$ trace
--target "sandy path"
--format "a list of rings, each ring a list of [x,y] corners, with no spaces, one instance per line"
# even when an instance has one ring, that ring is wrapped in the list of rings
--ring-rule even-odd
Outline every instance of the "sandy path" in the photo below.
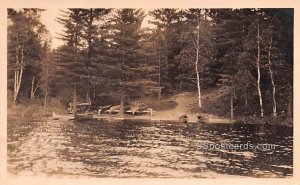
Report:
[[[165,118],[177,118],[182,115],[185,114],[189,115],[191,117],[196,117],[195,113],[191,113],[191,111],[190,111],[192,108],[197,106],[198,102],[198,98],[197,93],[193,92],[185,92],[177,95],[173,97],[173,100],[178,104],[174,109],[156,112],[155,112],[154,116],[156,117]],[[220,98],[228,92],[228,88],[224,87],[220,87],[222,88],[215,89],[209,92],[205,93],[203,93],[202,97],[202,101],[209,101],[213,102],[219,98]]]
[[[170,117],[175,118],[173,117],[178,117],[184,114],[189,114],[189,108],[192,104],[197,103],[197,96],[195,93],[185,92],[187,93],[182,93],[175,96],[174,96],[173,100],[178,104],[174,109],[162,111],[155,113],[156,116],[170,118]]]

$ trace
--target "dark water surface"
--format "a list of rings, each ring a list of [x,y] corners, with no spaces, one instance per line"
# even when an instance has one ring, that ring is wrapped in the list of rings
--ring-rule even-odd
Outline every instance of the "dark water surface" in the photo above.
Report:
[[[260,177],[285,177],[292,176],[293,170],[293,132],[291,128],[268,126],[246,125],[231,125],[221,124],[215,125],[185,124],[161,122],[127,121],[112,123],[97,121],[88,121],[82,122],[51,120],[32,120],[8,119],[8,171],[13,174],[22,175],[70,176],[111,177],[160,177],[199,178],[243,176]],[[210,150],[204,147],[212,143],[217,144],[267,144],[274,144],[275,149],[266,150],[250,149],[226,149]]]

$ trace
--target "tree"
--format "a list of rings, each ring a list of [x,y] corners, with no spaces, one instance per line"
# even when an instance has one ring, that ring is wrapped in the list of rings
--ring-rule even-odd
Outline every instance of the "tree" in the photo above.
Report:
[[[104,17],[111,12],[111,9],[97,9],[91,8],[89,9],[81,9],[82,13],[83,27],[83,33],[82,35],[83,39],[87,45],[86,51],[84,55],[83,56],[83,60],[85,63],[88,76],[86,86],[87,84],[86,91],[86,101],[90,103],[90,86],[92,85],[92,76],[97,74],[97,67],[96,69],[95,64],[97,61],[97,56],[94,48],[96,47],[96,42],[99,36],[99,30],[97,22],[104,22]],[[96,83],[94,82],[93,82],[94,85]]]
[[[38,87],[38,81],[40,69],[41,54],[42,50],[41,49],[44,41],[43,39],[48,32],[45,27],[40,21],[40,15],[43,10],[39,9],[19,9],[21,10],[8,9],[8,17],[9,21],[8,32],[8,62],[9,80],[12,76],[10,72],[14,73],[13,74],[13,102],[16,103],[22,86],[26,87],[29,81],[27,78],[31,78],[31,98],[34,98],[35,93]],[[24,82],[24,77],[26,80]]]
[[[54,58],[54,53],[55,52],[51,51],[50,45],[51,41],[50,39],[49,42],[45,42],[43,48],[42,62],[41,81],[41,88],[43,92],[44,96],[44,108],[47,109],[49,100],[50,88],[51,82],[52,84],[53,76],[57,69],[56,70],[56,65],[57,65],[56,61]]]
[[[257,56],[256,60],[257,76],[257,89],[259,98],[260,110],[260,114],[262,118],[264,115],[263,101],[262,96],[260,85],[260,81],[261,77],[260,68],[261,62],[260,64],[261,58],[261,56],[260,51],[261,53],[260,46],[260,24],[261,23],[257,22]]]
[[[269,74],[271,94],[272,110],[272,116],[277,118],[278,114],[278,109],[281,109],[281,111],[286,111],[285,106],[289,107],[290,97],[290,85],[292,81],[292,58],[290,58],[291,53],[293,52],[291,48],[292,32],[292,24],[291,22],[293,14],[292,10],[286,9],[282,9],[275,11],[272,9],[263,9],[264,14],[264,26],[262,30],[262,40],[264,44],[263,46],[265,55],[263,59],[267,61],[265,65],[266,69]],[[278,105],[278,100],[280,103],[280,108]],[[286,100],[288,101],[281,101]]]
[[[165,57],[167,52],[164,46],[165,46],[165,40],[163,30],[157,29],[153,29],[155,30],[144,30],[143,38],[142,47],[146,55],[146,59],[147,65],[145,66],[147,69],[147,78],[157,83],[156,87],[152,87],[152,91],[151,95],[157,93],[158,99],[161,100],[162,94],[162,89],[163,89],[168,85],[164,82],[166,82],[167,76],[164,69],[166,67],[167,63],[166,57]]]
[[[247,88],[248,88],[250,79],[248,66],[244,62],[242,55],[243,51],[243,41],[245,37],[246,33],[247,23],[248,17],[246,16],[248,13],[247,11],[227,9],[219,9],[217,10],[211,10],[209,13],[212,18],[213,23],[214,46],[216,51],[215,56],[216,63],[214,71],[218,78],[217,86],[226,86],[227,90],[225,94],[230,97],[230,115],[233,119],[235,113],[234,112],[234,106],[237,93],[243,89],[245,93],[245,97],[247,97]]]
[[[59,38],[65,41],[65,45],[64,45],[58,49],[56,55],[58,62],[59,67],[56,75],[57,81],[61,81],[56,85],[60,85],[65,88],[70,89],[73,85],[74,97],[78,94],[76,92],[79,87],[84,85],[83,79],[87,79],[88,75],[86,69],[86,65],[84,61],[82,61],[82,51],[83,43],[82,39],[83,29],[83,22],[82,18],[83,12],[79,9],[69,9],[69,11],[61,11],[64,13],[61,17],[57,18],[59,23],[60,23],[65,27],[64,33],[61,34]],[[74,115],[76,115],[76,104],[73,104]]]
[[[288,30],[292,30],[292,24],[287,20],[291,19],[292,15],[289,10],[275,9],[237,9],[233,10],[227,9],[211,10],[210,15],[215,25],[214,34],[215,42],[215,46],[217,50],[216,57],[216,61],[220,64],[215,68],[219,75],[219,82],[232,80],[233,90],[235,95],[233,99],[235,106],[244,106],[237,109],[244,114],[251,114],[259,109],[259,114],[264,116],[270,113],[274,116],[278,109],[283,110],[287,103],[282,100],[290,96],[282,89],[287,89],[285,84],[292,82],[291,74],[292,65],[290,65],[292,51],[286,48],[291,48],[291,42],[292,35]],[[243,105],[238,97],[243,97]],[[279,100],[283,106],[277,106]],[[254,85],[251,81],[257,81]],[[254,100],[256,101],[248,101],[248,99]],[[286,19],[282,17],[290,17]],[[252,89],[255,86],[256,90]],[[254,90],[257,93],[253,94]],[[248,106],[249,102],[252,105]]]
[[[115,11],[115,15],[110,26],[112,32],[111,39],[111,43],[114,55],[118,60],[117,64],[118,68],[121,72],[116,80],[118,89],[116,90],[120,95],[120,114],[123,114],[124,110],[124,97],[127,96],[133,98],[145,94],[146,87],[152,84],[153,82],[145,77],[145,73],[144,73],[147,68],[142,67],[143,62],[145,62],[144,58],[144,54],[141,48],[140,42],[142,37],[140,28],[145,15],[140,9],[136,10],[132,9],[119,9]]]
[[[166,52],[164,52],[167,62],[167,64],[163,70],[167,72],[166,76],[168,77],[164,83],[166,84],[165,91],[169,91],[180,88],[180,83],[177,78],[178,73],[180,73],[179,65],[180,67],[180,61],[176,60],[176,56],[179,55],[182,49],[185,42],[183,40],[179,39],[182,33],[185,32],[183,25],[185,23],[186,19],[185,15],[185,11],[181,9],[170,9],[168,8],[164,9],[156,9],[148,13],[155,19],[150,22],[156,26],[158,30],[162,30],[161,35],[162,33],[165,41],[165,44],[160,47],[165,47]]]
[[[181,62],[179,67],[180,71],[177,77],[178,80],[186,84],[190,84],[197,87],[198,97],[198,105],[200,109],[202,108],[201,93],[201,85],[203,82],[205,77],[204,73],[206,69],[212,61],[212,49],[213,51],[212,43],[211,26],[209,22],[206,18],[206,10],[202,9],[190,9],[186,11],[186,16],[188,20],[186,22],[186,32],[182,34],[182,38],[186,43],[183,48],[181,52],[176,58]]]

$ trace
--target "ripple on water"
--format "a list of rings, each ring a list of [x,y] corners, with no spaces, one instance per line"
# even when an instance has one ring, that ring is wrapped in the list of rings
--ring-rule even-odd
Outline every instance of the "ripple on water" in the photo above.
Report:
[[[130,122],[126,121],[112,124],[107,122],[96,122],[90,121],[78,123],[79,122],[53,120],[41,121],[22,120],[18,124],[18,120],[14,120],[14,125],[8,129],[8,170],[14,174],[26,175],[45,174],[49,175],[109,177],[191,177],[195,178],[228,177],[241,177],[245,176],[260,177],[287,177],[292,176],[293,168],[293,143],[292,130],[287,128],[284,133],[281,128],[263,128],[250,125],[239,126],[209,125],[203,127],[199,125],[176,124],[159,122],[150,123],[144,122]],[[226,150],[207,150],[198,146],[202,143],[223,144],[242,144],[247,142],[252,144],[265,143],[275,144],[276,151]]]

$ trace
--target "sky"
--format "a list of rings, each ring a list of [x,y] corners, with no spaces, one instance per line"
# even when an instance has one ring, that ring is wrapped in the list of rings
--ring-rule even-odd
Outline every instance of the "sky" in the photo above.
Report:
[[[56,22],[56,17],[58,17],[60,13],[59,9],[47,9],[42,13],[41,18],[42,23],[46,26],[50,33],[52,38],[52,48],[55,49],[60,46],[63,45],[63,41],[57,38],[59,35],[59,33],[62,33],[63,27],[60,23]],[[150,21],[150,16],[146,16],[142,25],[142,27],[151,27],[148,23],[149,19]],[[145,13],[149,12],[147,11],[149,10],[145,10]]]
[[[58,33],[61,33],[63,29],[63,26],[57,22],[55,21],[56,17],[60,15],[59,9],[48,9],[42,13],[41,19],[42,23],[46,26],[50,33],[52,37],[52,48],[54,49],[62,45],[63,43],[64,42],[59,39],[55,37],[58,37]]]

